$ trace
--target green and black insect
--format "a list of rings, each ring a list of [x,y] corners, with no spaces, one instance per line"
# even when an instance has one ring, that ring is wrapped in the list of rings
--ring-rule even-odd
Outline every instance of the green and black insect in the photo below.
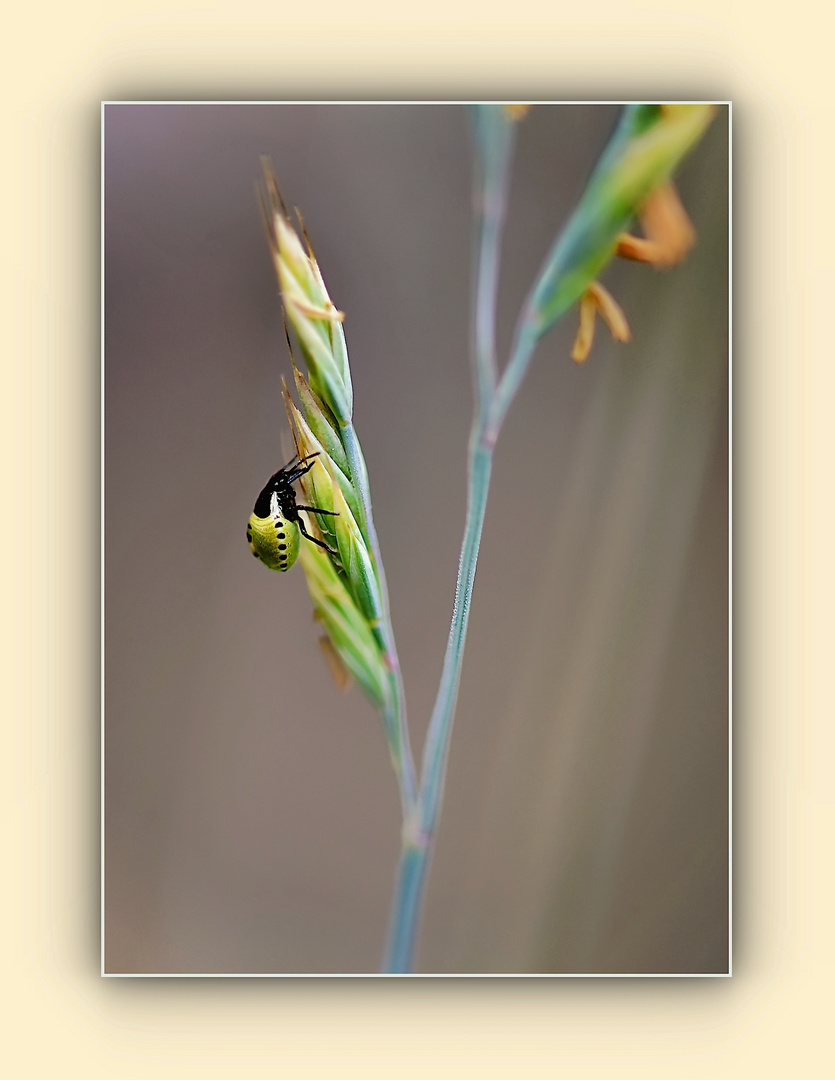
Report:
[[[312,468],[315,462],[310,460],[318,456],[318,452],[301,459],[296,455],[282,468],[271,477],[260,493],[248,522],[246,534],[251,550],[268,568],[282,572],[290,569],[297,559],[300,545],[300,535],[334,555],[338,554],[321,541],[309,534],[299,514],[300,510],[333,516],[339,516],[335,512],[297,504],[295,491],[292,485]]]

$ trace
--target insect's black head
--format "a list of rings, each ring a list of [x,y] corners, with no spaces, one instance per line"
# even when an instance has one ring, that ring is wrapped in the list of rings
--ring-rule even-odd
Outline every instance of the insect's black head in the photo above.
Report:
[[[296,504],[295,493],[287,470],[281,469],[271,477],[260,493],[254,507],[254,514],[262,519],[269,516],[271,508],[272,496],[274,492],[278,497],[279,507],[285,512],[286,516],[291,517]]]
[[[279,507],[288,519],[292,521],[298,520],[298,513],[296,509],[296,494],[292,484],[313,467],[311,463],[306,466],[305,462],[319,454],[313,454],[297,461],[295,457],[284,467],[271,476],[269,480],[260,493],[254,507],[254,514],[261,518],[269,517],[273,492],[278,496]]]

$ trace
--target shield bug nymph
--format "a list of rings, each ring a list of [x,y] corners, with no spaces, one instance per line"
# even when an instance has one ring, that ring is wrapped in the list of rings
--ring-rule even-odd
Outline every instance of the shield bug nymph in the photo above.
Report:
[[[290,462],[271,476],[259,495],[247,526],[246,536],[251,550],[268,568],[282,572],[292,567],[298,556],[301,536],[332,554],[337,554],[324,543],[309,533],[298,511],[302,510],[312,513],[339,516],[334,511],[297,504],[294,483],[314,466],[318,452],[303,458],[293,457]]]

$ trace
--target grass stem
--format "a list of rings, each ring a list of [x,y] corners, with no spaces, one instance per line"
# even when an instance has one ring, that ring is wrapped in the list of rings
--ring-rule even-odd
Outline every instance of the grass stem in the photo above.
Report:
[[[470,436],[466,526],[461,549],[451,625],[439,688],[424,747],[417,816],[406,817],[384,968],[389,973],[411,972],[415,955],[427,876],[441,804],[465,645],[470,606],[488,496],[495,434],[487,428],[496,397],[495,315],[502,228],[505,220],[515,127],[501,107],[483,105],[475,110],[475,131],[478,166],[475,179],[474,202],[476,219],[474,252],[475,280],[472,308],[471,356],[475,382],[475,414]]]

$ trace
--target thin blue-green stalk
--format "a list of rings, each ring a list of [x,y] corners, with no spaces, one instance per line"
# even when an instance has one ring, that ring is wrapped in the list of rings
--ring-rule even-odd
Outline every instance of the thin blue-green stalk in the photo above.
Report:
[[[428,853],[424,842],[404,842],[400,859],[394,900],[392,908],[393,920],[389,928],[384,971],[389,974],[408,974],[412,970],[416,937],[415,931],[419,924],[428,865]]]
[[[492,466],[493,447],[475,438],[470,451],[467,518],[461,552],[451,626],[439,689],[425,744],[421,776],[421,822],[423,835],[433,836],[439,814],[450,741],[452,722],[457,701],[470,607],[484,520]]]
[[[440,809],[455,707],[458,693],[470,605],[487,502],[495,438],[487,430],[490,407],[495,396],[497,373],[495,350],[495,312],[501,237],[506,211],[514,126],[501,106],[478,106],[473,113],[478,166],[475,179],[474,202],[476,217],[471,347],[475,384],[475,414],[470,438],[466,527],[460,556],[453,612],[440,686],[428,731],[422,761],[420,799],[413,816],[405,818],[402,847],[383,970],[392,973],[408,973],[413,967],[428,869]]]
[[[497,365],[495,351],[495,315],[499,273],[500,241],[507,211],[509,182],[515,126],[502,106],[475,106],[473,112],[476,158],[473,199],[477,217],[474,235],[474,259],[471,346],[476,385],[476,406],[479,413],[483,412],[495,389],[497,380]]]
[[[476,438],[470,452],[467,517],[460,559],[452,620],[440,685],[425,744],[421,775],[421,796],[416,818],[406,823],[387,950],[385,971],[392,973],[406,973],[412,969],[429,861],[440,810],[454,714],[457,700],[470,606],[489,488],[493,449]]]

